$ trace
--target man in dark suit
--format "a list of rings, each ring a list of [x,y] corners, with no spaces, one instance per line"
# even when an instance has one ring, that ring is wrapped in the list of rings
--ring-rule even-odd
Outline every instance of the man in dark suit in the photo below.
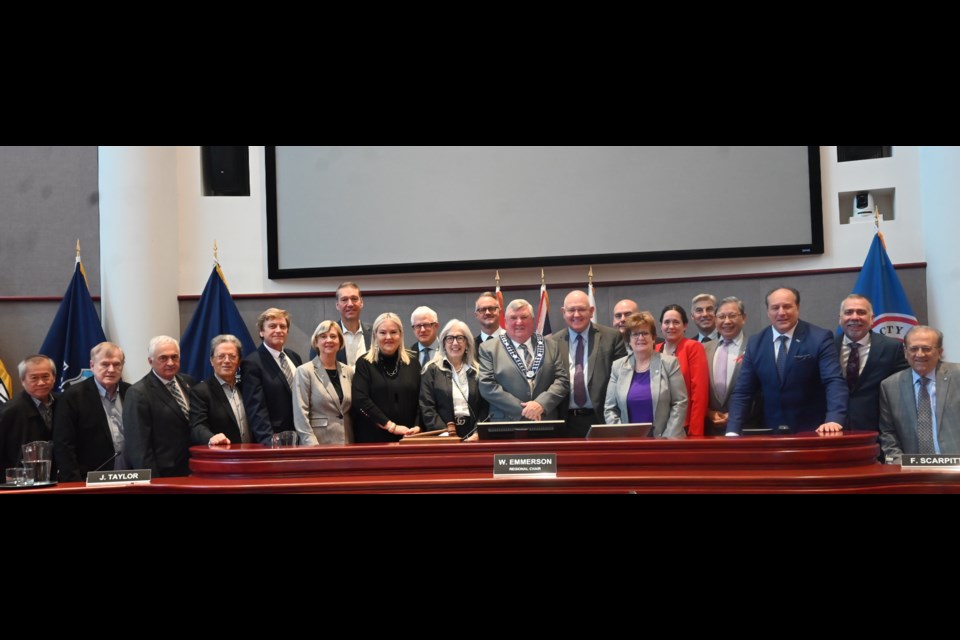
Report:
[[[498,337],[502,330],[499,323],[500,315],[500,306],[496,295],[492,292],[487,291],[481,294],[475,302],[475,316],[479,323],[481,328],[475,339],[475,344],[476,354],[479,359],[479,347],[489,339]]]
[[[743,333],[747,318],[743,302],[735,297],[728,297],[721,300],[715,316],[718,330],[718,338],[705,343],[704,348],[709,370],[710,384],[709,403],[704,428],[704,434],[710,436],[724,436],[728,422],[730,399],[739,378],[743,359],[747,345],[747,338]],[[759,398],[756,400],[747,420],[741,427],[745,428],[755,428],[758,421]]]
[[[421,367],[425,367],[440,351],[440,345],[437,338],[439,327],[438,316],[436,312],[429,307],[421,306],[414,310],[411,316],[411,327],[418,340],[410,345],[409,350],[414,352]]]
[[[344,348],[337,353],[337,360],[345,364],[355,365],[357,358],[365,353],[372,345],[372,326],[368,324],[362,324],[360,317],[363,307],[363,299],[359,287],[356,283],[348,281],[340,284],[336,291],[336,308],[340,315],[341,328],[344,335]],[[311,359],[316,354],[311,352]]]
[[[880,385],[883,380],[908,367],[902,344],[897,340],[872,332],[874,317],[872,306],[867,298],[858,294],[851,294],[842,300],[839,319],[843,334],[835,337],[835,345],[839,356],[840,366],[847,383],[849,394],[846,429],[879,431],[879,403]]]
[[[241,389],[237,379],[237,373],[242,353],[242,344],[234,335],[221,334],[211,340],[211,363],[215,373],[202,382],[193,386],[190,396],[190,411],[191,439],[194,444],[241,444],[254,442],[244,406]]]
[[[54,461],[60,471],[60,480],[64,482],[83,481],[89,471],[108,469],[120,470],[131,468],[124,454],[125,447],[122,418],[123,402],[130,385],[121,379],[125,356],[118,345],[103,341],[91,350],[91,368],[94,376],[70,386],[60,398],[54,417]]]
[[[189,476],[189,464],[190,430],[188,397],[194,381],[192,377],[180,373],[180,351],[178,341],[168,336],[157,336],[150,340],[147,359],[152,369],[127,392],[123,407],[123,418],[127,458],[134,469],[151,469],[155,477]]]
[[[561,405],[561,414],[566,407],[566,421],[568,436],[573,437],[585,437],[591,425],[604,423],[604,405],[613,362],[626,356],[626,346],[618,329],[593,324],[592,320],[595,312],[587,294],[582,291],[573,291],[566,296],[562,310],[568,330],[554,333],[547,339],[556,342],[567,365],[570,383],[570,393]]]
[[[846,419],[848,391],[841,373],[831,332],[799,319],[800,293],[794,288],[777,288],[766,295],[765,302],[771,326],[750,338],[731,401],[726,436],[738,436],[746,422],[757,393],[762,391],[763,411],[760,426],[791,433],[815,429],[819,433],[841,432]]]
[[[55,394],[53,390],[56,380],[56,366],[52,359],[43,355],[33,355],[20,362],[18,368],[23,391],[9,402],[5,404],[0,412],[0,474],[7,468],[21,466],[21,445],[35,441],[48,441],[52,439],[53,416],[56,398],[60,394]]]
[[[520,299],[512,301],[506,310],[506,330],[498,339],[486,341],[480,348],[480,394],[490,405],[490,418],[493,422],[546,419],[551,420],[564,419],[566,412],[563,402],[569,392],[569,373],[556,341],[549,341],[535,331],[535,321],[533,308],[528,301]]]
[[[899,464],[903,454],[960,455],[960,368],[957,364],[942,362],[943,334],[934,328],[922,325],[911,328],[904,337],[904,348],[910,369],[895,374],[881,383],[880,400],[880,443],[887,463]]]
[[[255,442],[270,444],[273,434],[294,429],[292,385],[296,368],[302,364],[302,358],[295,352],[285,348],[290,324],[289,314],[283,309],[271,308],[261,313],[257,321],[258,330],[262,341],[260,347],[243,361],[241,369],[244,406]]]

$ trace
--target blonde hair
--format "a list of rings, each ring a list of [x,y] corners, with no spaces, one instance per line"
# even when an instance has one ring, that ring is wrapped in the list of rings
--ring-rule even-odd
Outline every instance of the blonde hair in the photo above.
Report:
[[[411,360],[403,342],[403,324],[400,318],[396,314],[389,312],[385,312],[376,318],[372,326],[372,335],[371,339],[372,345],[363,358],[370,363],[378,362],[380,358],[380,350],[377,335],[379,327],[386,322],[394,322],[398,328],[400,344],[398,348],[400,360],[404,365],[410,364]]]
[[[311,340],[311,345],[319,354],[319,345],[316,343],[319,336],[325,333],[334,333],[337,335],[339,343],[339,348],[343,349],[345,345],[345,340],[340,326],[338,322],[329,320],[325,320],[320,322],[313,333]]]

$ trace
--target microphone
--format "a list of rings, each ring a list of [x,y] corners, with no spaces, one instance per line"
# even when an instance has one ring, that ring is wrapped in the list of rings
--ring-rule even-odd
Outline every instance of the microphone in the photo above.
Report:
[[[92,471],[99,471],[103,469],[105,465],[111,462],[121,455],[122,451],[119,451],[115,453],[94,470]]]

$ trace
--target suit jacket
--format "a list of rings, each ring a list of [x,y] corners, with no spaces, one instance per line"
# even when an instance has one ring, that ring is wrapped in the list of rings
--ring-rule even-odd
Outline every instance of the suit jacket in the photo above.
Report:
[[[678,360],[687,391],[687,434],[693,436],[704,436],[704,426],[710,393],[709,368],[705,354],[704,345],[694,340],[682,337],[679,342],[674,356]],[[657,352],[662,352],[665,342],[655,346]]]
[[[427,361],[422,369],[432,360],[437,356],[440,351],[440,346],[439,342],[435,340],[435,342],[429,347],[433,350],[430,355],[430,360]],[[415,354],[415,358],[419,363],[420,351],[419,341],[414,341],[408,348],[408,350]]]
[[[0,473],[8,468],[21,466],[21,446],[30,442],[52,440],[52,428],[47,427],[32,397],[26,391],[22,392],[4,405],[0,411]],[[59,394],[53,392],[54,400],[51,410],[55,416]],[[57,474],[52,472],[51,477],[55,479]]]
[[[479,332],[474,338],[475,357],[479,362],[479,355],[480,347],[483,343],[481,334]],[[490,339],[496,339],[503,330],[502,328],[498,328],[495,333]]]
[[[722,398],[717,395],[714,384],[714,361],[717,350],[720,344],[720,340],[713,340],[703,344],[705,352],[709,376],[709,396],[708,409],[725,413],[729,413],[730,400],[739,377],[748,341],[747,336],[743,335],[738,353],[738,358],[725,394]],[[761,398],[757,396],[745,422],[741,427],[748,428],[755,428],[760,421],[760,413],[762,409]],[[706,435],[723,435],[725,431],[725,426],[715,427],[709,419],[709,417],[705,417],[704,427]]]
[[[340,362],[336,362],[337,374],[343,394],[342,402],[319,358],[315,358],[310,362],[298,367],[295,376],[293,407],[294,426],[300,437],[301,444],[309,445],[330,444],[348,444],[354,442],[352,419],[350,413],[352,402],[352,382],[355,368]]]
[[[650,381],[653,411],[654,438],[686,438],[684,427],[687,402],[686,389],[678,361],[675,357],[654,352],[651,356],[650,367]],[[604,408],[604,416],[606,424],[619,424],[628,420],[627,396],[632,382],[635,364],[635,355],[631,354],[613,363]]]
[[[704,347],[711,342],[719,340],[719,331],[716,329],[707,336],[710,339],[706,342],[703,342],[698,328],[693,336],[688,339],[701,343]]]
[[[361,331],[364,338],[364,343],[368,351],[372,345],[372,324],[365,324],[361,322]],[[337,356],[337,360],[343,364],[347,364],[346,352],[345,347],[338,351]],[[310,353],[311,359],[317,356],[315,351],[311,348]],[[341,329],[343,329],[342,321],[341,323]],[[358,354],[358,359],[361,354]]]
[[[193,386],[190,392],[190,413],[191,439],[194,445],[206,444],[214,434],[222,433],[230,440],[231,444],[240,444],[242,440],[240,428],[229,400],[225,394],[218,379],[213,375],[202,382]],[[243,389],[238,384],[238,388],[243,396]],[[247,415],[248,426],[250,420]]]
[[[594,408],[596,423],[602,423],[605,403],[612,364],[627,355],[626,346],[619,331],[615,328],[591,324],[588,332],[587,370],[589,378],[586,382],[587,391]],[[565,328],[561,331],[550,335],[547,340],[555,340],[570,374],[570,332]],[[561,403],[561,412],[570,406],[570,395],[572,394],[573,380],[571,375],[569,392]]]
[[[454,406],[454,392],[459,396],[459,391],[454,391],[453,373],[448,362],[444,359],[441,364],[434,362],[428,365],[422,374],[419,399],[423,431],[432,431],[446,428],[447,423],[455,421]],[[480,393],[478,372],[474,367],[467,370],[467,398],[471,416],[476,423],[486,420],[489,415],[489,405]],[[460,437],[466,436],[474,425],[465,424],[457,427],[457,432]]]
[[[385,425],[390,421],[411,428],[420,424],[419,399],[421,368],[415,354],[408,352],[410,364],[398,362],[396,378],[387,377],[381,364],[368,362],[365,358],[358,358],[353,378],[353,417],[355,442],[397,442],[404,436],[389,433],[376,425]]]
[[[279,365],[262,342],[259,348],[244,359],[241,365],[244,406],[253,441],[263,444],[269,444],[274,433],[294,429],[292,391]],[[297,353],[287,349],[283,349],[294,370],[302,364],[302,359]]]
[[[123,419],[127,460],[134,469],[149,468],[156,477],[188,476],[189,472],[190,423],[171,393],[152,370],[129,389],[123,405]],[[190,390],[194,382],[193,378],[185,374],[177,374],[176,378],[185,398],[189,398]]]
[[[769,326],[749,339],[739,376],[730,401],[730,411],[727,432],[739,433],[748,418],[751,406],[758,392],[762,392],[763,400],[762,426],[775,429],[782,425],[788,426],[791,432],[813,430],[827,422],[846,423],[848,391],[840,370],[831,332],[799,319],[790,343],[785,370],[785,379],[781,382],[776,367],[772,330]]]
[[[526,378],[522,376],[499,338],[485,342],[480,349],[480,364],[479,387],[481,395],[490,405],[490,419],[495,422],[502,421],[518,421],[523,420],[521,402],[535,400],[545,409],[541,419],[550,420],[565,419],[567,408],[561,406],[569,391],[569,375],[568,368],[556,341],[544,339],[545,354],[542,363],[535,377],[532,391]]]
[[[72,385],[62,394],[55,412],[53,436],[55,463],[60,471],[60,481],[67,482],[85,480],[87,473],[102,467],[115,454],[112,436],[95,379],[92,377]],[[121,380],[119,384],[119,393],[122,404],[131,385]],[[113,469],[113,464],[107,464],[107,469]]]
[[[906,369],[884,380],[880,387],[880,413],[879,420],[881,448],[888,461],[898,463],[904,453],[920,453],[916,428],[917,418],[916,388],[913,382],[912,369]],[[960,385],[960,364],[941,362],[938,366],[936,374],[936,407],[935,412],[940,450],[943,455],[960,455]]]
[[[879,403],[880,385],[883,380],[896,373],[909,367],[905,358],[902,342],[871,331],[869,355],[856,385],[849,395],[846,430],[879,430]],[[843,333],[835,337],[835,344],[839,358],[842,350]],[[841,366],[841,374],[845,373]]]

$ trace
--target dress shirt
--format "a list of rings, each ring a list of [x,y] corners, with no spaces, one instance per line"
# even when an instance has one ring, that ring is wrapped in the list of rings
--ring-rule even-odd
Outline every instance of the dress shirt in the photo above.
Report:
[[[216,378],[220,384],[230,404],[240,429],[242,443],[251,443],[252,439],[241,396],[236,386],[232,387],[229,383],[215,375]]]
[[[870,334],[868,333],[861,339],[856,341],[860,346],[858,350],[859,356],[859,373],[862,374],[870,351]],[[847,365],[851,349],[849,345],[853,342],[848,337],[844,336],[841,352],[841,370],[845,378]]]
[[[367,350],[362,330],[362,322],[356,332],[351,332],[341,323],[341,327],[344,337],[346,357],[348,365],[354,366],[359,355],[364,354]]]

